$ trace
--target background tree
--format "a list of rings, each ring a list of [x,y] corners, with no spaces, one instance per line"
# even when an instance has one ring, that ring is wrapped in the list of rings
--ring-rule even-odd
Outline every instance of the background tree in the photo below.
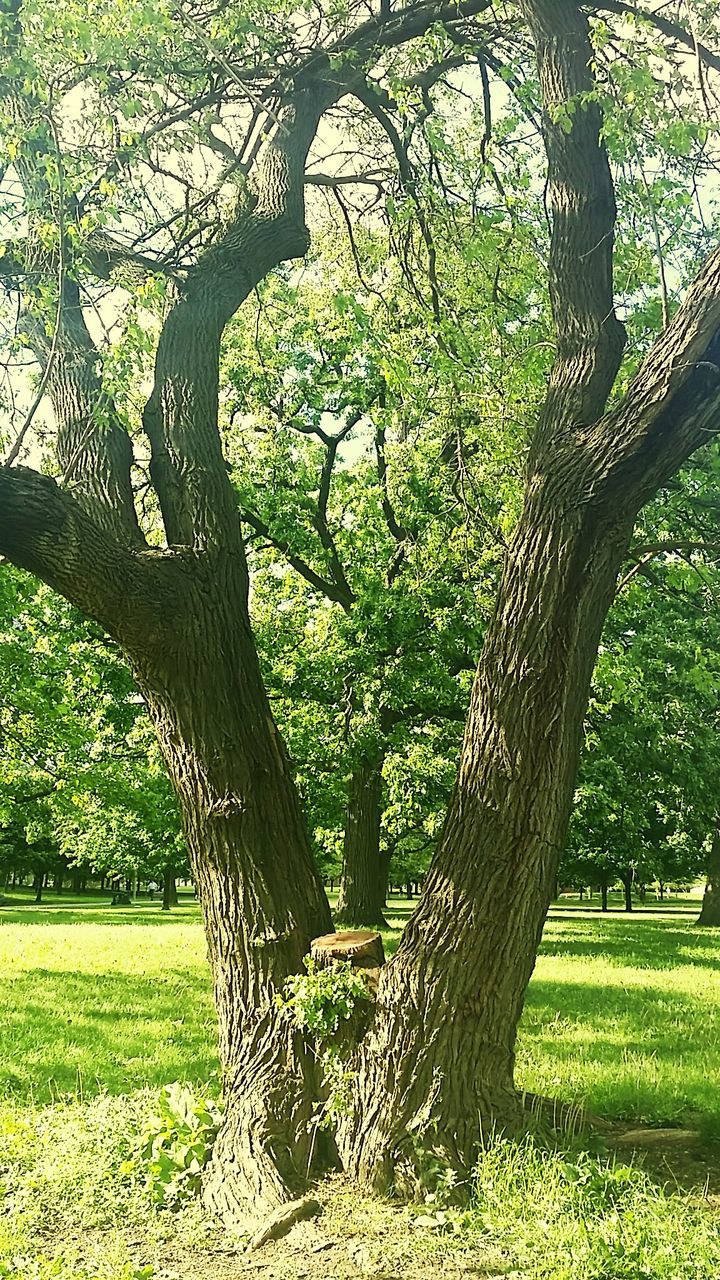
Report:
[[[78,888],[82,873],[133,882],[185,871],[187,862],[177,808],[147,717],[127,667],[113,645],[71,607],[25,575],[8,570],[3,574],[0,607],[0,730],[4,744],[0,764],[0,824],[6,831],[4,862],[6,874],[29,871],[34,859],[59,892],[69,877]]]

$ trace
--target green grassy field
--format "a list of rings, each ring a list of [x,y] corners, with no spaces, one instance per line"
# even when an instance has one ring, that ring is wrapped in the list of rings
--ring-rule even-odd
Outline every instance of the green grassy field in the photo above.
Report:
[[[152,1091],[177,1078],[198,1085],[216,1073],[213,1012],[204,940],[197,906],[189,901],[168,915],[156,903],[113,909],[104,901],[51,900],[39,907],[19,901],[0,909],[0,1136],[12,1211],[0,1224],[0,1276],[71,1280],[132,1280],[141,1275],[117,1219],[154,1241],[181,1228],[151,1211],[139,1188],[125,1185],[117,1173],[152,1103]],[[519,1046],[518,1077],[527,1090],[586,1104],[592,1111],[633,1124],[694,1127],[710,1138],[720,1130],[720,931],[696,930],[697,902],[651,904],[631,917],[615,912],[603,917],[568,900],[552,911],[524,1014]],[[476,1248],[479,1223],[505,1258],[512,1229],[512,1203],[529,1223],[527,1200],[532,1186],[540,1217],[554,1220],[557,1245],[590,1214],[605,1222],[618,1196],[629,1204],[630,1236],[615,1260],[600,1262],[601,1228],[581,1269],[576,1258],[567,1275],[588,1280],[714,1280],[720,1272],[720,1236],[714,1211],[664,1194],[629,1171],[619,1192],[577,1155],[515,1150],[512,1158],[484,1166],[478,1193],[485,1207],[455,1230],[454,1240]],[[65,1232],[68,1214],[87,1231],[102,1231],[89,1272],[82,1251],[57,1262],[43,1229],[51,1218]],[[519,1276],[563,1277],[559,1255],[543,1260],[541,1225],[530,1240],[525,1229],[514,1234]],[[684,1230],[694,1221],[689,1269],[662,1269],[661,1244],[668,1231]],[[390,951],[411,905],[399,898],[391,903]],[[597,1183],[591,1204],[577,1204],[577,1184],[587,1191]]]

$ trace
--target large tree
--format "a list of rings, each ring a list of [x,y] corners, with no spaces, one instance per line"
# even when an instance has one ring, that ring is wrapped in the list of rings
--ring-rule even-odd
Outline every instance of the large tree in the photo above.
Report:
[[[503,581],[477,673],[458,780],[423,898],[381,982],[373,1025],[356,1052],[355,1107],[338,1137],[345,1166],[377,1186],[423,1171],[428,1154],[467,1172],[489,1122],[518,1122],[513,1070],[515,1032],[569,818],[589,684],[599,637],[638,509],[717,426],[720,331],[720,252],[710,255],[680,308],[623,392],[607,406],[622,360],[625,332],[614,311],[613,264],[615,202],[585,8],[571,0],[529,0],[497,7],[487,0],[300,6],[280,0],[217,9],[99,5],[90,11],[2,0],[0,99],[8,162],[5,213],[14,228],[1,261],[6,286],[21,300],[20,344],[35,353],[54,412],[57,479],[17,465],[35,408],[31,405],[0,475],[0,550],[94,617],[120,645],[134,670],[179,799],[196,881],[201,892],[215,987],[227,1107],[207,1186],[211,1202],[223,1211],[284,1198],[302,1184],[320,1151],[311,1126],[318,1086],[314,1061],[274,997],[298,969],[313,937],[331,929],[328,905],[310,853],[290,767],[263,688],[250,623],[243,528],[218,429],[219,354],[226,323],[270,271],[308,251],[304,194],[310,153],[323,118],[349,100],[383,130],[422,235],[435,313],[438,299],[433,240],[408,160],[413,114],[427,120],[434,85],[467,58],[479,59],[478,92],[489,131],[490,71],[513,90],[533,121],[533,90],[518,70],[532,41],[539,65],[551,228],[549,279],[557,352],[528,456],[525,505],[507,553]],[[124,284],[135,353],[152,350],[152,389],[141,414],[144,442],[134,460],[131,433],[144,375],[143,360],[121,348],[101,361],[102,280]],[[663,16],[660,33],[704,62],[714,58],[697,39]],[[137,311],[148,297],[163,295],[167,306],[157,344]],[[337,186],[348,176],[336,169],[313,178]],[[622,24],[635,6],[607,3]]]

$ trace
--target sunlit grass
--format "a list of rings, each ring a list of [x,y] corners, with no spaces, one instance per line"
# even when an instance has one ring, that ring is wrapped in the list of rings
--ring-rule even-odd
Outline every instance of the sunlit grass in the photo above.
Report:
[[[121,1172],[153,1105],[153,1091],[170,1080],[204,1081],[216,1068],[215,1025],[204,937],[197,905],[189,902],[168,916],[155,903],[112,909],[106,901],[50,902],[38,908],[26,903],[0,910],[0,1191],[7,1191],[7,1211],[0,1219],[0,1275],[37,1280],[144,1280],[184,1250],[193,1261],[177,1275],[217,1276],[209,1259],[225,1238],[211,1235],[198,1207],[174,1216],[157,1216],[142,1190]],[[549,922],[523,1019],[519,1044],[518,1081],[533,1092],[585,1102],[591,1110],[634,1123],[699,1125],[706,1131],[719,1129],[717,1083],[720,1060],[720,932],[694,928],[695,905],[673,904],[629,918],[619,914],[602,917],[565,902]],[[474,1207],[450,1216],[441,1230],[416,1227],[417,1217],[431,1221],[435,1208],[399,1208],[332,1184],[320,1192],[326,1206],[322,1229],[352,1251],[359,1238],[377,1274],[450,1275],[456,1262],[478,1274],[513,1274],[525,1280],[715,1280],[720,1273],[720,1221],[710,1200],[665,1193],[652,1176],[577,1150],[543,1151],[528,1143],[495,1146],[482,1158]],[[394,949],[411,904],[394,898],[386,950]]]
[[[38,908],[27,904],[0,910],[0,1020],[3,1050],[0,1060],[0,1094],[41,1104],[59,1096],[122,1093],[176,1079],[198,1082],[216,1070],[215,1023],[205,942],[197,904],[187,903],[168,915],[156,903],[111,909],[107,902],[59,903],[55,899]],[[599,1114],[658,1124],[699,1123],[707,1130],[720,1129],[720,1106],[716,1086],[720,1064],[720,932],[696,929],[693,923],[696,903],[633,916],[593,914],[562,906],[549,921],[522,1022],[518,1058],[518,1082],[535,1093],[582,1101]],[[389,912],[393,928],[386,936],[387,951],[392,950],[412,904],[394,897]]]
[[[40,1103],[68,1094],[122,1093],[179,1078],[195,1081],[206,1078],[217,1066],[215,1021],[204,939],[197,909],[183,909],[169,918],[160,912],[127,910],[121,915],[105,906],[101,924],[87,908],[52,913],[29,908],[23,913],[29,922],[41,914],[44,923],[7,923],[4,915],[0,927],[0,1020],[3,1052],[0,1058],[0,1094],[28,1098]]]

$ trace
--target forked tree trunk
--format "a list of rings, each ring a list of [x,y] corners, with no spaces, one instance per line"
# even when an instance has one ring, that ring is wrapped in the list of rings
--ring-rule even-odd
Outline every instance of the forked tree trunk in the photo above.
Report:
[[[354,1115],[341,1127],[340,1148],[345,1165],[362,1180],[378,1188],[416,1188],[430,1159],[439,1160],[464,1177],[474,1167],[483,1137],[495,1126],[514,1128],[521,1122],[521,1106],[514,1085],[515,1038],[527,984],[531,975],[569,819],[590,680],[601,631],[632,524],[611,511],[568,503],[564,515],[548,519],[537,488],[527,499],[525,512],[509,554],[501,595],[486,640],[474,686],[459,775],[442,836],[419,903],[395,956],[382,972],[375,1023],[358,1052]]]
[[[342,875],[336,913],[338,920],[354,927],[385,927],[384,909],[387,887],[387,863],[380,851],[382,778],[382,755],[363,760],[353,771],[349,781],[345,831]]]
[[[258,1212],[296,1195],[304,1185],[312,1159],[312,1118],[316,1096],[313,1060],[274,1001],[289,975],[298,971],[314,937],[332,931],[330,908],[312,859],[285,750],[272,719],[247,618],[244,582],[232,565],[214,566],[221,584],[194,574],[167,634],[145,660],[135,657],[136,672],[180,803],[194,878],[200,892],[214,984],[226,1110],[205,1185],[209,1205],[223,1216],[243,1215],[251,1205]]]
[[[537,47],[553,228],[548,280],[556,333],[556,356],[529,460],[526,499],[475,682],[461,766],[436,858],[396,956],[382,972],[375,1023],[357,1051],[354,1110],[338,1134],[347,1167],[373,1185],[417,1180],[437,1158],[466,1175],[490,1126],[520,1120],[513,1076],[515,1034],[568,822],[592,665],[635,512],[717,427],[720,344],[720,253],[711,254],[687,297],[616,407],[604,413],[622,353],[624,331],[614,315],[612,277],[614,194],[604,146],[586,14],[574,0],[518,0]],[[146,548],[137,523],[131,481],[132,448],[116,414],[97,422],[99,356],[82,317],[81,288],[74,271],[66,271],[60,352],[48,384],[59,423],[58,456],[73,493],[24,468],[0,467],[0,550],[106,626],[132,660],[181,805],[195,880],[202,900],[218,1010],[227,1110],[208,1175],[208,1201],[222,1213],[262,1206],[296,1194],[312,1161],[313,1064],[273,998],[302,961],[312,938],[331,930],[329,907],[311,860],[286,757],[270,714],[249,629],[237,502],[227,475],[217,423],[220,338],[226,323],[269,270],[307,251],[303,198],[306,160],[322,113],[358,81],[372,57],[364,35],[347,81],[330,55],[301,60],[277,122],[226,233],[209,239],[164,324],[156,356],[154,387],[143,418],[151,446],[151,476],[163,516],[169,551]],[[423,35],[438,17],[434,4],[405,7],[414,35]],[[49,333],[42,325],[35,354],[48,361]],[[457,14],[484,11],[483,0],[470,0]],[[375,19],[357,29],[376,45]]]
[[[714,835],[708,860],[707,881],[700,914],[697,925],[720,927],[720,829]]]

